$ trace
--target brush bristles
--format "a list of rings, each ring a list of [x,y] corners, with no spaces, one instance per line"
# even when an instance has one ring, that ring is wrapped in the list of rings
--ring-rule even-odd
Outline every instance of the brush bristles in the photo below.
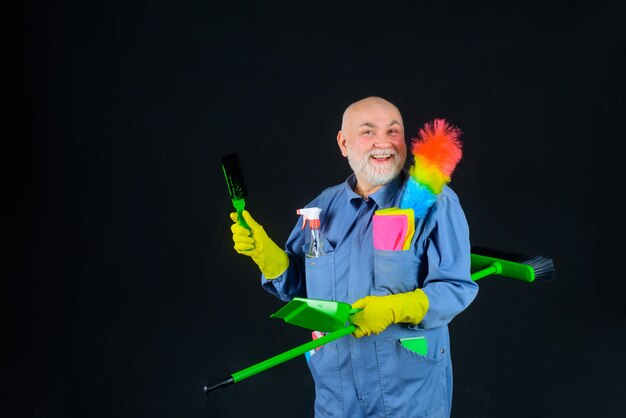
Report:
[[[222,156],[221,163],[224,173],[230,196],[232,200],[237,200],[245,198],[248,193],[247,187],[243,175],[237,154],[230,154]]]
[[[555,267],[552,259],[541,256],[528,256],[480,246],[476,246],[471,249],[472,254],[482,255],[485,256],[509,261],[530,266],[533,270],[535,274],[535,281],[544,281],[553,280],[555,277]]]
[[[546,257],[540,256],[536,256],[524,263],[532,267],[535,273],[535,280],[544,281],[554,280],[555,276],[555,269],[554,264],[552,259]]]

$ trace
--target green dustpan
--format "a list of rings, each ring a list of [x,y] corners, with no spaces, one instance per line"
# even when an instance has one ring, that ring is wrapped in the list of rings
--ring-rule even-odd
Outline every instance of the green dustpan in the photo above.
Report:
[[[271,318],[279,318],[290,324],[299,326],[307,329],[325,332],[332,332],[346,327],[346,323],[350,315],[361,309],[352,309],[350,304],[342,302],[315,299],[295,298],[286,305],[272,315]]]

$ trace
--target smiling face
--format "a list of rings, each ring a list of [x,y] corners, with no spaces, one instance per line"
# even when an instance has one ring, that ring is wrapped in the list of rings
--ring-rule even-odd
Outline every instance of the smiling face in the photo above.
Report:
[[[349,105],[344,114],[342,128],[337,137],[338,144],[343,156],[348,158],[349,163],[356,176],[357,181],[355,192],[365,197],[373,193],[384,185],[390,182],[399,174],[403,167],[406,159],[407,150],[404,135],[404,127],[399,110],[391,103],[381,98],[375,97],[370,97]]]

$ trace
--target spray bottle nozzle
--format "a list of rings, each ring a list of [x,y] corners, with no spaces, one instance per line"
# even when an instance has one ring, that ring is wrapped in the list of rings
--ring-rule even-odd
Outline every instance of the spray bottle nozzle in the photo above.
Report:
[[[319,229],[320,225],[319,215],[322,209],[320,208],[314,207],[312,208],[305,208],[297,210],[297,214],[303,216],[303,220],[302,229],[304,229],[307,221],[310,221],[308,226],[312,229]]]

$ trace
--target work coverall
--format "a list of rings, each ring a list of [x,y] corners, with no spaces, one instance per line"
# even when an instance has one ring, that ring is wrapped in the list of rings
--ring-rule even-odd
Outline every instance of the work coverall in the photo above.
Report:
[[[368,295],[385,295],[409,292],[421,287],[429,299],[429,309],[420,324],[392,324],[380,334],[359,338],[348,336],[327,344],[310,357],[309,366],[316,386],[315,417],[365,417],[450,417],[452,396],[452,370],[448,329],[447,324],[470,304],[477,294],[478,286],[470,277],[470,250],[468,226],[456,194],[446,186],[426,215],[415,221],[415,232],[409,250],[399,251],[374,250],[371,221],[375,210],[398,206],[407,174],[403,171],[397,178],[365,199],[353,191],[356,181],[353,175],[340,185],[328,188],[305,207],[321,207],[321,231],[328,254],[318,258],[305,258],[309,233],[298,221],[285,244],[290,263],[288,269],[278,278],[271,280],[262,277],[262,284],[267,291],[286,301],[298,296],[351,303]],[[400,345],[400,338],[424,336],[428,344],[428,353],[424,357]]]

